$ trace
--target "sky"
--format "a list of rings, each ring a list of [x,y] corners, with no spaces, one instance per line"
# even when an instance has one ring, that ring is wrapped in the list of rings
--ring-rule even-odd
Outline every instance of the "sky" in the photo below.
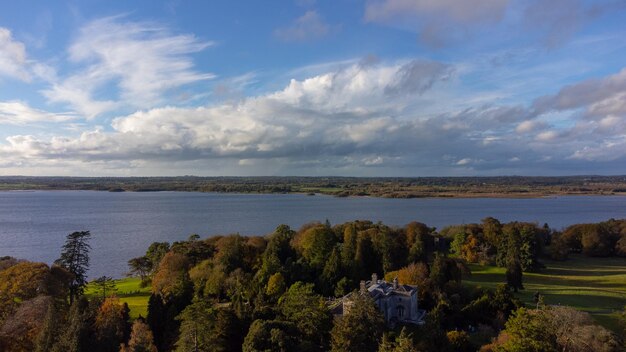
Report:
[[[626,0],[418,0],[132,1],[90,0],[72,1],[4,1],[0,9],[0,175],[111,176],[393,176],[604,175],[626,174]]]

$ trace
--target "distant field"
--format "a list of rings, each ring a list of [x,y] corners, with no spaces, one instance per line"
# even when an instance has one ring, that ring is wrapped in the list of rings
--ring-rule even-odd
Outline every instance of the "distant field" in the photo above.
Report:
[[[139,286],[140,282],[140,278],[127,278],[123,279],[115,280],[117,289],[116,295],[119,297],[122,302],[126,302],[129,306],[130,310],[130,315],[132,319],[136,318],[140,315],[145,318],[147,315],[147,307],[150,294],[150,286],[143,288]],[[89,285],[86,291],[86,295],[90,296],[94,295],[94,289]]]
[[[626,307],[626,258],[589,258],[581,256],[574,256],[568,260],[563,262],[549,261],[543,261],[547,268],[538,273],[524,273],[523,281],[525,289],[518,294],[519,298],[529,305],[533,304],[533,295],[538,291],[544,296],[546,304],[555,305],[567,305],[588,312],[602,325],[613,330],[617,329],[618,312]],[[497,284],[505,282],[505,269],[491,266],[470,265],[472,272],[472,276],[463,282],[470,285],[494,288]]]
[[[562,195],[626,195],[626,175],[620,176],[570,176],[548,177],[507,176],[491,177],[359,177],[196,177],[192,176],[170,177],[41,177],[19,176],[0,176],[0,190],[92,190],[118,192],[131,191],[139,192],[168,191],[218,192],[233,193],[318,193],[343,197],[350,196],[364,196],[394,198],[449,197],[476,198],[531,198]]]

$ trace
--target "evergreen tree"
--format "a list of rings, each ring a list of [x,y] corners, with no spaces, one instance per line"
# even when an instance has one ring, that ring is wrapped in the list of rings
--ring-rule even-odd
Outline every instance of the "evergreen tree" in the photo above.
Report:
[[[507,284],[516,292],[520,289],[524,289],[522,282],[522,268],[520,258],[520,241],[519,234],[517,231],[513,231],[508,234],[507,239],[506,273],[505,274]]]
[[[62,248],[61,257],[54,262],[64,268],[74,275],[69,285],[69,301],[71,305],[77,297],[82,295],[87,282],[87,273],[89,266],[89,252],[91,248],[88,241],[91,237],[90,231],[83,231],[79,232],[74,232],[68,235]]]
[[[334,295],[335,287],[336,283],[340,280],[341,274],[341,259],[339,250],[336,248],[334,248],[324,267],[322,274],[320,277],[319,287],[321,287],[324,295],[329,296]]]
[[[294,323],[300,333],[301,338],[301,342],[298,350],[305,351],[327,351],[329,344],[329,335],[332,325],[332,316],[327,308],[325,300],[314,292],[313,288],[313,284],[307,284],[298,282],[291,286],[279,302],[279,308],[284,320]]]
[[[393,342],[388,336],[384,336],[382,342],[379,347],[378,352],[419,352],[415,346],[411,336],[406,330],[406,328],[403,328],[399,336]]]
[[[97,295],[101,297],[102,300],[104,300],[109,296],[115,293],[117,290],[115,282],[111,277],[105,276],[101,276],[92,282],[93,287]]]
[[[88,350],[89,346],[97,345],[91,328],[95,321],[95,307],[90,305],[88,301],[81,297],[73,302],[71,306],[66,320],[59,335],[58,339],[50,351],[55,352],[80,352]]]
[[[180,322],[180,332],[176,346],[176,352],[183,352],[190,351],[199,352],[203,352],[214,351],[215,337],[213,333],[215,322],[216,313],[209,303],[203,300],[197,300],[185,308],[177,318]]]
[[[245,337],[242,328],[241,323],[231,308],[219,308],[217,312],[215,324],[213,332],[215,340],[214,350],[218,352],[223,352],[240,351]]]
[[[384,329],[385,323],[382,315],[368,295],[363,295],[355,292],[353,295],[353,300],[350,305],[348,311],[344,313],[343,317],[336,321],[331,333],[332,346],[331,350],[334,352],[357,351],[364,352],[376,352],[380,343]]]
[[[244,340],[242,347],[242,352],[264,352],[268,351],[277,352],[284,352],[297,351],[298,340],[297,337],[297,330],[294,324],[290,322],[272,320],[272,321],[257,319],[252,324]]]
[[[350,223],[345,227],[343,235],[343,243],[341,248],[341,252],[342,266],[345,274],[347,278],[353,279],[357,279],[355,271],[355,261],[357,242],[357,233],[354,224]]]
[[[157,347],[163,345],[163,341],[165,333],[166,324],[166,310],[164,302],[158,294],[153,293],[149,296],[147,311],[147,323],[149,327],[153,334],[154,342]]]
[[[61,318],[60,320],[59,312],[54,304],[50,304],[43,323],[42,329],[37,338],[35,345],[35,352],[47,352],[51,350],[57,340],[60,328]]]

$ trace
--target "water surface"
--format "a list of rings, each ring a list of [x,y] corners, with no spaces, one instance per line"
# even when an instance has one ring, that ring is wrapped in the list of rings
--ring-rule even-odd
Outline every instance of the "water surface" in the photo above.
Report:
[[[470,199],[448,198],[390,199],[364,197],[342,198],[293,194],[278,195],[196,193],[180,192],[133,193],[115,193],[91,191],[24,191],[18,192],[0,192],[0,256],[6,255],[49,263],[56,259],[67,234],[74,231],[89,230],[93,234],[90,277],[105,275],[121,277],[127,269],[127,259],[142,255],[153,241],[173,241],[185,239],[194,232],[204,237],[219,234],[239,233],[246,235],[270,233],[278,224],[287,224],[296,229],[307,222],[328,220],[334,224],[359,219],[379,221],[389,225],[404,225],[412,221],[419,221],[438,228],[453,224],[476,222],[490,215],[504,222],[514,220],[546,223],[558,229],[574,223],[603,221],[612,218],[626,218],[626,197],[612,196],[577,196],[531,199],[494,199],[490,198]]]

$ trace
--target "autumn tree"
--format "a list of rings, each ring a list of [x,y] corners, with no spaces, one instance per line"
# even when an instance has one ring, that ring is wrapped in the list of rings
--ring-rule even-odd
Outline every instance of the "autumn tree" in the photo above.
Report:
[[[504,352],[513,351],[556,351],[588,352],[599,351],[615,352],[619,351],[619,343],[616,338],[611,332],[595,323],[588,313],[581,312],[571,307],[553,307],[547,306],[541,309],[531,310],[523,308],[518,309],[506,323],[506,329],[501,332],[502,338],[498,338],[491,349]]]
[[[156,347],[153,342],[153,335],[148,325],[141,319],[136,319],[133,323],[129,341],[127,345],[122,345],[119,352],[157,352]]]
[[[0,328],[0,350],[15,352],[29,352],[35,350],[35,341],[42,330],[43,324],[41,317],[45,316],[49,308],[54,303],[51,297],[42,295],[23,302],[15,312]]]
[[[108,297],[103,301],[98,310],[95,319],[94,328],[97,341],[97,346],[96,350],[103,351],[112,351],[118,349],[120,345],[125,341],[129,332],[128,319],[129,321],[129,309],[127,304],[121,302],[117,297]]]
[[[73,274],[73,278],[69,286],[69,301],[71,305],[77,297],[83,294],[87,281],[87,273],[89,266],[89,252],[91,248],[88,242],[91,237],[90,231],[81,231],[72,233],[67,235],[66,241],[62,248],[61,257],[54,262],[59,266],[63,267]]]

